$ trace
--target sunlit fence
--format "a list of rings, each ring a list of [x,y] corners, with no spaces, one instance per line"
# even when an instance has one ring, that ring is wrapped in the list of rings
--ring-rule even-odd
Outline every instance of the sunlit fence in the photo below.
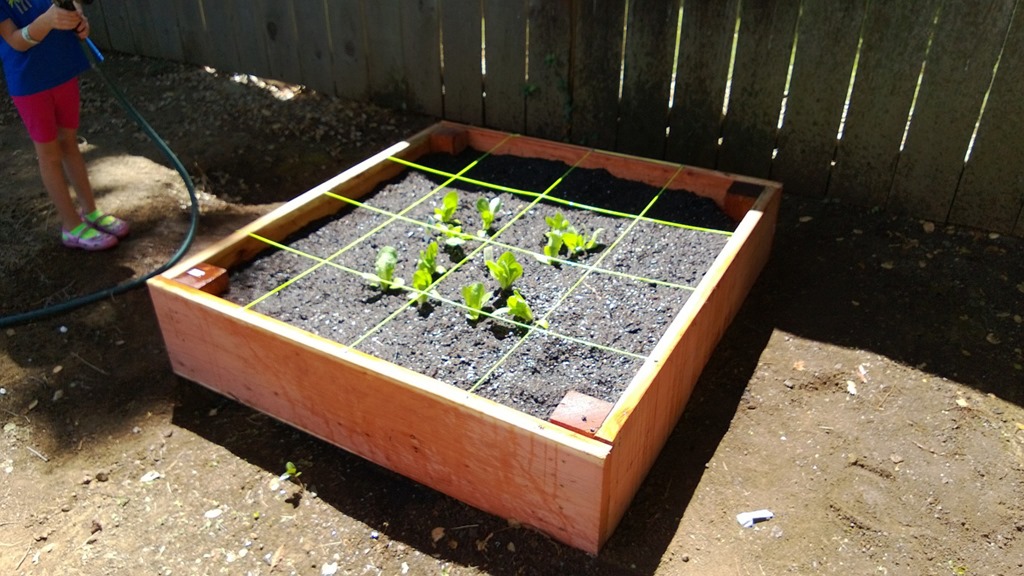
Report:
[[[1024,236],[1024,12],[1015,0],[253,0],[97,0],[88,7],[96,43],[105,48],[271,78],[346,97],[463,122],[631,154],[783,181],[787,193],[836,198],[928,219]]]

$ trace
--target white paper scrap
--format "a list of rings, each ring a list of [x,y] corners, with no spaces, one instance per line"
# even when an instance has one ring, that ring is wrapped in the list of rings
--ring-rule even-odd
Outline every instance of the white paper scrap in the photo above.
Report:
[[[772,519],[775,515],[767,509],[757,510],[758,511],[745,512],[737,514],[736,518],[740,525],[746,528],[753,527],[756,522]]]

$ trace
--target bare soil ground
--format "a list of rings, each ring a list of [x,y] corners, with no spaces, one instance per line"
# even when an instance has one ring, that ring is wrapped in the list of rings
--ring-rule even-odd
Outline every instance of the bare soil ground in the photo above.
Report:
[[[787,196],[784,201],[774,253],[765,271],[706,368],[682,419],[617,531],[599,556],[592,557],[436,493],[182,379],[171,372],[147,294],[140,288],[68,313],[7,327],[0,336],[0,573],[8,574],[909,574],[1024,574],[1024,243],[1020,239],[908,219],[828,201]],[[176,152],[198,184],[203,212],[193,249],[204,246],[288,199],[433,121],[329,98],[296,89],[160,61],[112,55],[102,67]],[[132,237],[110,253],[84,254],[59,247],[57,220],[39,184],[31,147],[8,100],[0,104],[0,146],[7,161],[0,187],[0,315],[10,316],[143,276],[170,258],[188,230],[188,195],[180,178],[106,90],[94,72],[83,78],[83,147],[102,207],[132,220]],[[743,529],[735,514],[764,508],[775,518]],[[275,481],[291,460],[301,472],[301,483]]]

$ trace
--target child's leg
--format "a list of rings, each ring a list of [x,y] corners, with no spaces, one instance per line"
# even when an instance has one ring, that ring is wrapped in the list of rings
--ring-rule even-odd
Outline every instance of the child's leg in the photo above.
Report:
[[[96,203],[83,156],[78,146],[76,130],[62,128],[59,129],[57,142],[62,156],[62,164],[74,188],[78,202],[83,214],[89,214],[96,210]]]
[[[41,176],[44,186],[57,211],[64,229],[71,230],[83,222],[75,208],[65,176],[63,168],[63,153],[62,148],[57,139],[49,142],[34,142],[37,157]]]

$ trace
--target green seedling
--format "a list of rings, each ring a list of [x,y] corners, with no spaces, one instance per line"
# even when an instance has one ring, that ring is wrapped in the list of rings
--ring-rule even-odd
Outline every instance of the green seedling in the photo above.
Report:
[[[494,314],[501,314],[508,313],[523,324],[530,324],[534,322],[534,317],[531,309],[525,298],[521,295],[517,289],[514,289],[512,295],[508,297],[506,307],[496,310]],[[536,324],[543,328],[548,328],[548,323],[544,320],[540,320]]]
[[[593,234],[589,236],[584,232],[578,232],[572,227],[571,231],[563,233],[562,238],[570,256],[584,254],[589,251],[594,249],[598,244],[597,239],[599,235],[604,230],[601,228],[596,229]]]
[[[485,253],[485,263],[492,275],[498,282],[502,290],[506,292],[510,289],[514,281],[522,276],[523,269],[512,252],[507,251],[500,256],[496,261],[488,258],[489,254]]]
[[[462,226],[455,224],[437,223],[436,226],[441,229],[442,233],[447,237],[445,240],[445,245],[453,248],[461,246],[466,242],[465,236],[462,232]]]
[[[447,194],[443,197],[441,206],[434,209],[435,219],[438,222],[447,224],[458,223],[454,218],[455,213],[458,209],[459,197],[457,192],[453,191]]]
[[[482,229],[478,234],[482,236],[487,234],[490,231],[495,218],[502,204],[500,197],[496,197],[489,200],[485,198],[479,198],[476,204],[476,208],[482,220]]]
[[[432,241],[427,246],[420,254],[417,264],[417,270],[424,269],[428,271],[431,275],[436,274],[443,274],[446,270],[444,266],[437,264],[437,257],[439,250],[437,243]]]
[[[368,282],[378,285],[382,291],[386,291],[403,286],[405,281],[401,278],[396,278],[394,274],[398,259],[397,250],[390,246],[384,246],[378,253],[375,263],[375,274],[367,273],[361,274]]]
[[[290,461],[287,461],[285,467],[285,473],[280,476],[279,479],[281,481],[285,481],[289,479],[296,478],[301,475],[301,471],[298,471],[294,463]]]
[[[551,231],[560,232],[564,233],[572,228],[570,222],[559,211],[553,216],[545,217],[545,220]]]
[[[416,303],[421,306],[432,296],[437,297],[436,291],[427,291],[433,282],[433,275],[424,268],[418,268],[414,273],[412,277],[412,288],[417,291]]]
[[[564,244],[563,233],[559,231],[551,230],[551,231],[544,233],[548,240],[546,245],[543,248],[546,263],[553,263],[555,259],[557,259],[563,245]]]
[[[480,318],[480,314],[486,302],[490,299],[491,295],[482,282],[476,282],[462,287],[462,292],[463,300],[469,309],[466,315],[470,320],[475,321]]]

